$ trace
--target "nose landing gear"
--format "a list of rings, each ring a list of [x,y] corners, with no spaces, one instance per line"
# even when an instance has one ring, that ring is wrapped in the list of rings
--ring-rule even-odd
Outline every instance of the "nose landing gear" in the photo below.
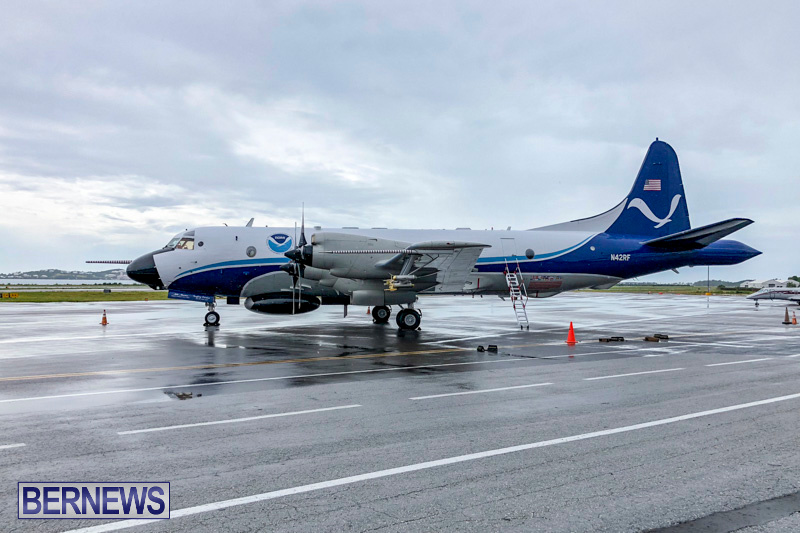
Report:
[[[220,315],[215,311],[216,303],[214,302],[210,302],[206,304],[208,311],[205,316],[205,320],[204,327],[210,327],[219,326],[220,322]]]

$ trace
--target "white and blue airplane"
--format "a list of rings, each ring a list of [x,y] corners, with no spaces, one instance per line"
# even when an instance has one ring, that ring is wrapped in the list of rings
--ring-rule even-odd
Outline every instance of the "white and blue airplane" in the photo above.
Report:
[[[420,295],[489,295],[510,296],[520,327],[528,327],[525,303],[529,297],[541,298],[580,288],[608,288],[625,279],[690,265],[735,265],[762,253],[740,242],[722,238],[752,223],[752,219],[734,218],[692,229],[677,157],[668,143],[657,140],[651,144],[630,193],[617,206],[596,216],[524,231],[423,230],[371,228],[314,229],[309,242],[303,226],[297,243],[294,228],[252,228],[252,220],[244,227],[200,227],[174,236],[164,248],[142,255],[127,266],[128,277],[157,289],[168,289],[170,297],[204,302],[207,306],[206,325],[218,325],[221,319],[215,309],[217,296],[237,305],[242,298],[247,309],[259,313],[293,314],[316,310],[322,305],[342,305],[346,316],[348,305],[371,306],[375,323],[387,323],[394,305],[400,308],[395,321],[401,329],[417,330],[422,318],[416,305]]]

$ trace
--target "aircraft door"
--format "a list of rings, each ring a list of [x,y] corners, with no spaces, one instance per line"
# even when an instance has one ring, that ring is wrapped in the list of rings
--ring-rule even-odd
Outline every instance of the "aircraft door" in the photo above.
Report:
[[[516,242],[515,238],[501,238],[501,249],[507,266],[512,270],[516,270],[518,258],[516,247]]]

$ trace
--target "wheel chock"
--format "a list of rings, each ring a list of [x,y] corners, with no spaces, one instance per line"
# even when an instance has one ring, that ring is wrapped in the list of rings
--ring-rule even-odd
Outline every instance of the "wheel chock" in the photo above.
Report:
[[[490,344],[489,346],[488,344],[487,351],[490,352],[497,353],[498,351],[498,347],[499,346]]]
[[[599,342],[605,342],[607,343],[612,342],[624,342],[624,337],[618,336],[614,336],[610,337],[604,337],[599,339]]]
[[[661,334],[655,333],[657,334],[653,334],[652,336],[661,340],[669,340],[669,336],[665,334]]]
[[[661,340],[657,337],[653,336],[646,336],[645,338],[644,336],[644,341],[651,342],[658,342]]]
[[[480,352],[484,352],[486,351],[483,345],[479,345],[477,348],[477,351]]]

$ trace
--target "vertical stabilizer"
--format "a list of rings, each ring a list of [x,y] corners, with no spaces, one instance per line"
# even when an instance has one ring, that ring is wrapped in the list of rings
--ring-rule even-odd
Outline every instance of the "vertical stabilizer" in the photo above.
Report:
[[[657,140],[651,144],[640,169],[633,187],[625,201],[625,207],[611,226],[607,229],[607,233],[659,237],[691,229],[686,199],[677,156],[671,146],[664,142]]]

